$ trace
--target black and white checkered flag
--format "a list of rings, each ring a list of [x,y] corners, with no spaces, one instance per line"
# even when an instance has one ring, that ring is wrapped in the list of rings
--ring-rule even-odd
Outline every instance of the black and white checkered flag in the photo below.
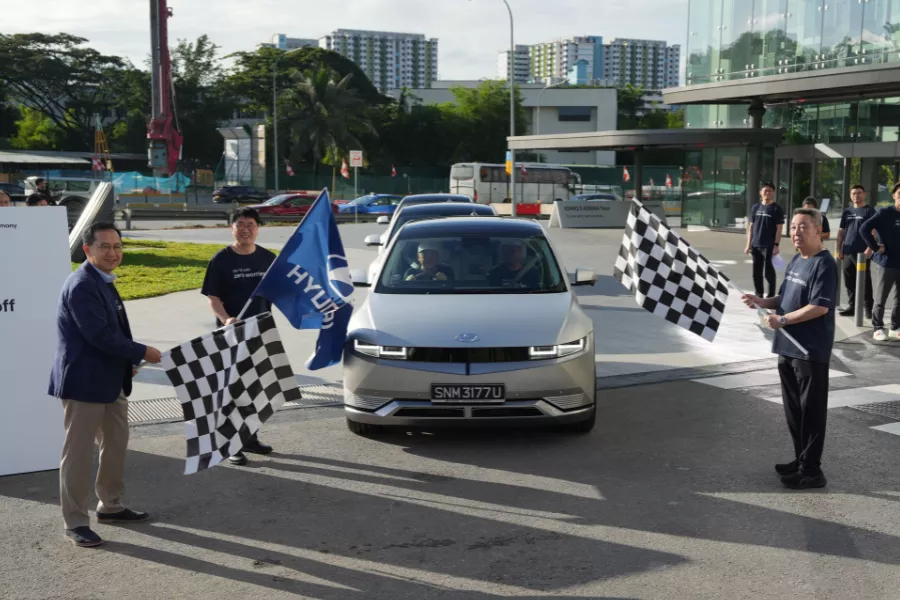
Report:
[[[186,429],[187,451],[185,474],[190,474],[212,467],[240,451],[245,444],[285,402],[300,399],[301,395],[271,313],[266,313],[233,324],[174,348],[163,357],[163,366],[175,389],[182,407]]]
[[[614,276],[628,289],[634,292],[637,303],[646,310],[696,334],[712,342],[720,326],[728,296],[728,278],[712,267],[709,261],[697,252],[684,240],[672,231],[638,201],[633,201],[626,226],[622,244],[614,270]]]

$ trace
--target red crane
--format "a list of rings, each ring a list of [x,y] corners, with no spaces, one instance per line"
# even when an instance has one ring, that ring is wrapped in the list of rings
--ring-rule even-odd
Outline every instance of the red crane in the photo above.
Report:
[[[173,14],[172,9],[168,8],[166,0],[150,0],[151,11],[152,113],[147,135],[149,144],[148,154],[149,164],[155,175],[174,175],[181,156],[183,138],[177,128],[177,118],[175,114],[174,89],[168,40],[168,20]]]

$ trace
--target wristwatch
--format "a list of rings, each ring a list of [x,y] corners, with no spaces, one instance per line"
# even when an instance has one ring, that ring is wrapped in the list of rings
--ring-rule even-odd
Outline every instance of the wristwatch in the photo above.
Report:
[[[787,324],[787,320],[786,316],[783,315],[779,317],[779,322],[782,327],[786,326]]]

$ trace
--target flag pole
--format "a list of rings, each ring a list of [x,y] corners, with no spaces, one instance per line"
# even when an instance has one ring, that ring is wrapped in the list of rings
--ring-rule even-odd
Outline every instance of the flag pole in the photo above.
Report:
[[[773,331],[779,331],[801,351],[805,356],[809,356],[809,352],[788,332],[783,328],[781,328]],[[764,309],[754,302],[753,307],[757,309],[758,314],[762,317],[768,316],[770,314]],[[744,291],[729,280],[727,285],[743,296],[748,294]]]
[[[236,317],[237,321],[241,321],[243,316],[249,308],[253,300],[256,296],[256,289],[247,301],[238,316]],[[317,202],[321,199],[322,195],[320,193],[320,196],[303,217],[295,229],[295,230],[288,239],[290,240],[293,236],[299,230],[303,223],[312,211],[313,208]],[[275,261],[270,264],[257,286],[257,289],[277,261],[277,256]],[[329,196],[329,210],[331,210],[330,201],[330,193]],[[322,191],[326,194],[328,192],[327,188]]]

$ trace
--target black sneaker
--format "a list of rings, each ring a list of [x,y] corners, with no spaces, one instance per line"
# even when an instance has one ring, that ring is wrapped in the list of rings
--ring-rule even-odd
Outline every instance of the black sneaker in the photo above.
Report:
[[[855,312],[854,308],[850,307],[849,307],[842,310],[840,310],[838,314],[841,316],[850,317],[855,316]]]
[[[240,466],[247,465],[248,461],[246,457],[242,452],[239,452],[228,458],[228,462],[233,465]]]
[[[264,455],[271,453],[273,450],[272,446],[267,445],[260,442],[255,437],[253,439],[247,442],[242,449],[242,452]]]
[[[800,469],[799,460],[795,460],[788,463],[776,464],[775,469],[778,474],[782,476],[787,476],[791,475],[795,473]]]
[[[826,487],[827,481],[822,471],[814,475],[806,474],[801,471],[795,473],[781,478],[783,485],[790,489],[801,490]]]
[[[97,547],[105,542],[88,526],[81,526],[73,529],[66,529],[65,532],[66,537],[75,545],[79,547]]]
[[[149,520],[150,516],[147,512],[134,511],[130,509],[125,509],[115,513],[97,513],[97,517],[98,523],[122,523],[126,524],[143,522]]]

